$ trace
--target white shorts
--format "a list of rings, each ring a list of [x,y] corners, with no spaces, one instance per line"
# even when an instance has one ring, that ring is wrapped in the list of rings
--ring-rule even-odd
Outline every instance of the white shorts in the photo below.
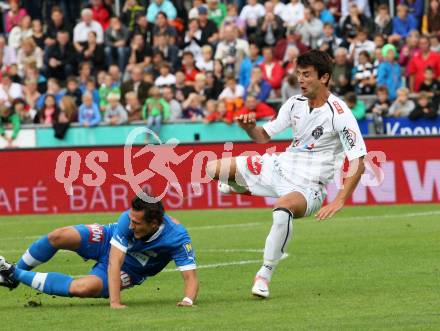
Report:
[[[293,192],[298,192],[303,195],[307,203],[307,208],[304,216],[308,216],[319,210],[326,196],[325,188],[321,185],[312,185],[308,187],[299,184],[295,184],[295,180],[285,178],[279,170],[278,163],[278,155],[274,154],[265,154],[261,156],[256,155],[252,156],[242,156],[236,157],[236,163],[238,172],[245,181],[244,185],[238,179],[238,184],[245,186],[249,190],[252,195],[277,198]]]

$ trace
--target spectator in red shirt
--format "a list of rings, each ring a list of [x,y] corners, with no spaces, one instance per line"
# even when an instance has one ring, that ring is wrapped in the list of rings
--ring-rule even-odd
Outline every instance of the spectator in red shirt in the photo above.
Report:
[[[93,13],[93,20],[97,21],[102,27],[104,31],[109,27],[110,23],[111,14],[111,9],[107,5],[103,3],[103,0],[92,0],[90,1],[91,5],[90,7]]]
[[[273,90],[279,90],[282,82],[284,71],[280,63],[273,59],[272,47],[265,47],[262,52],[264,60],[260,65],[263,74],[263,78],[268,81],[271,86]]]
[[[258,100],[255,95],[249,94],[246,98],[245,105],[234,115],[237,117],[241,115],[243,115],[251,113],[255,113],[256,119],[269,118],[275,117],[276,113],[273,108],[268,105],[265,103]]]
[[[410,60],[409,65],[408,72],[410,76],[410,87],[411,91],[418,92],[420,87],[424,80],[424,75],[426,67],[432,67],[434,74],[435,79],[438,79],[440,76],[440,55],[437,53],[430,50],[430,42],[428,36],[421,36],[419,40],[419,46],[420,52],[418,53]]]
[[[196,69],[195,64],[194,57],[192,53],[188,51],[184,52],[183,51],[182,60],[182,70],[185,74],[185,82],[190,85],[194,85],[196,75],[200,72]]]

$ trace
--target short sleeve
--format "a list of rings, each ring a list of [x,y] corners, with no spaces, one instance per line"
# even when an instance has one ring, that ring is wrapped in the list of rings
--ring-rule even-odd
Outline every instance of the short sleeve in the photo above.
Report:
[[[270,137],[274,136],[274,135],[283,131],[291,125],[291,121],[290,114],[294,107],[294,100],[295,99],[291,98],[285,102],[280,109],[277,116],[275,120],[268,122],[263,125],[263,128]]]
[[[366,146],[359,128],[357,121],[351,111],[345,103],[336,99],[331,102],[334,109],[336,110],[334,119],[335,121],[335,129],[338,134],[346,155],[349,161],[351,161],[355,159],[367,155]]]
[[[127,212],[122,213],[119,218],[111,240],[110,243],[111,245],[116,247],[120,250],[126,253],[128,248],[128,236],[130,231],[129,226],[130,222],[129,215],[129,211],[125,211]]]
[[[175,263],[178,270],[181,271],[193,270],[196,269],[195,254],[190,240],[188,237],[182,241],[180,245],[175,248],[172,253],[171,256]]]

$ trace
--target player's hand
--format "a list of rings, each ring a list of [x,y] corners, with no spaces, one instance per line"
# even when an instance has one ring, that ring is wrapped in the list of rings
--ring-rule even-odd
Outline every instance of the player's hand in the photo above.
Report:
[[[327,219],[331,217],[337,212],[341,209],[343,208],[344,204],[342,201],[333,201],[333,202],[320,209],[315,216],[318,221],[321,221]]]
[[[256,118],[255,113],[251,113],[247,114],[243,114],[237,117],[236,118],[237,121],[240,127],[241,127],[244,129],[250,129],[256,126]]]
[[[110,306],[111,309],[123,309],[127,308],[127,306],[120,303],[111,303]]]
[[[196,305],[190,303],[185,301],[181,301],[177,303],[177,306],[180,307],[196,307]]]

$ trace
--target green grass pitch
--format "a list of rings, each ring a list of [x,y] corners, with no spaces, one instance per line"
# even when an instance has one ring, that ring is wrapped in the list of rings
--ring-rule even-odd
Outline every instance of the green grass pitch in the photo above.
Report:
[[[317,222],[311,218],[297,220],[294,224],[294,237],[288,249],[290,256],[281,262],[271,284],[271,297],[267,300],[258,300],[251,297],[250,290],[254,275],[260,265],[265,238],[271,225],[271,210],[247,210],[169,211],[189,229],[197,256],[201,284],[197,308],[187,309],[175,307],[176,302],[182,298],[182,281],[178,272],[173,272],[174,265],[170,264],[165,272],[147,280],[143,285],[123,292],[122,297],[128,308],[121,311],[110,310],[106,299],[56,298],[39,294],[23,285],[12,292],[0,287],[0,330],[214,330],[440,330],[440,205],[348,207],[331,220]],[[87,215],[0,217],[0,253],[15,262],[33,240],[55,228],[71,224],[99,222],[105,224],[116,220],[116,213]],[[50,262],[39,267],[38,271],[54,271],[77,275],[87,274],[93,262],[84,262],[73,253],[59,252]],[[38,303],[34,308],[29,302]]]

